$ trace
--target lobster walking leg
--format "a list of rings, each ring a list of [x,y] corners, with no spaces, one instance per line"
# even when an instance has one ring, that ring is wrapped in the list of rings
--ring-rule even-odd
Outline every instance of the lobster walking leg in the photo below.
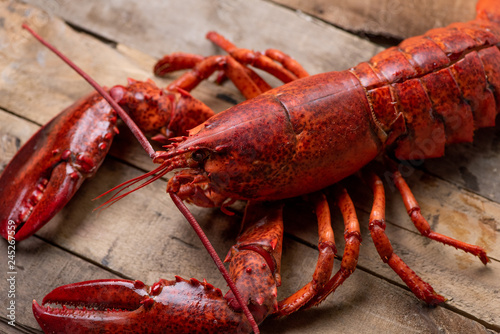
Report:
[[[271,86],[256,73],[244,65],[250,65],[268,72],[285,83],[308,76],[308,74],[299,63],[281,51],[272,49],[268,50],[263,54],[245,49],[239,48],[216,32],[209,32],[206,37],[227,52],[229,56],[212,56],[204,58],[196,55],[181,53],[176,53],[164,56],[154,67],[154,73],[158,76],[163,76],[177,70],[191,68],[190,70],[170,84],[167,89],[172,90],[180,88],[190,91],[202,81],[208,78],[217,70],[221,70],[236,86],[247,99],[255,97],[271,89]]]
[[[463,242],[436,232],[432,231],[429,224],[426,219],[422,216],[420,208],[410,189],[398,170],[396,170],[392,167],[392,172],[393,180],[401,195],[409,216],[415,226],[422,235],[430,239],[438,241],[444,244],[452,246],[479,257],[482,263],[486,264],[490,261],[486,254],[486,251],[481,247]]]
[[[325,285],[321,291],[305,305],[305,309],[319,304],[339,287],[354,271],[356,267],[359,255],[359,250],[361,242],[361,238],[360,229],[354,206],[350,197],[345,189],[342,189],[336,194],[337,204],[342,212],[345,228],[344,234],[345,246],[340,268],[337,272]]]
[[[303,78],[309,76],[308,72],[303,68],[301,64],[291,57],[280,50],[274,49],[268,49],[264,52],[266,56],[282,64],[284,68],[291,72],[298,78]]]
[[[243,64],[252,66],[263,70],[271,74],[285,83],[293,81],[299,78],[307,77],[309,75],[300,64],[287,55],[280,51],[271,49],[266,51],[264,54],[246,49],[237,47],[218,33],[212,31],[207,34],[207,38],[226,51],[230,55],[239,62]],[[278,61],[281,65],[277,64],[274,60]]]
[[[334,236],[331,223],[331,219],[329,206],[326,197],[323,193],[318,192],[313,194],[308,197],[315,207],[318,223],[319,240],[318,244],[319,254],[317,264],[313,276],[312,281],[308,283],[296,292],[279,303],[279,310],[278,315],[282,316],[290,314],[298,310],[306,304],[315,296],[318,294],[329,279],[333,268],[334,258],[336,251]]]
[[[217,69],[223,72],[216,81],[221,82],[227,77],[231,80],[244,96],[249,99],[271,89],[271,86],[266,82],[256,73],[238,62],[230,56],[210,56],[196,62],[185,61],[187,65],[191,64],[190,70],[178,78],[168,85],[167,89],[171,91],[175,91],[179,88],[189,91],[193,89],[202,81],[208,79]],[[155,74],[158,76],[164,76],[168,73],[178,70],[178,63],[185,63],[182,59],[177,59],[177,57],[189,57],[184,54],[175,53],[164,57],[155,65]]]
[[[388,264],[400,277],[415,295],[429,304],[434,305],[445,301],[444,297],[436,293],[433,288],[406,265],[406,263],[394,253],[390,242],[385,232],[386,225],[385,222],[385,195],[383,183],[375,173],[371,172],[366,178],[374,194],[374,201],[372,210],[370,216],[369,228],[372,239],[377,250],[383,262]]]

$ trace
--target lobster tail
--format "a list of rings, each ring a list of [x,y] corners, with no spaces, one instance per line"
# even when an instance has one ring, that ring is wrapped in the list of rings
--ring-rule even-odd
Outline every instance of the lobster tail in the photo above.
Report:
[[[456,23],[444,28],[432,29],[424,35],[406,39],[396,47],[390,48],[376,55],[369,61],[358,65],[350,70],[360,81],[366,90],[374,120],[387,135],[386,145],[394,144],[395,156],[400,159],[420,159],[443,156],[445,144],[473,141],[474,130],[483,127],[495,126],[495,117],[500,109],[500,53],[497,46],[500,42],[500,28],[496,23],[483,20],[476,20],[466,23]],[[480,16],[496,17],[495,10],[486,10],[495,7],[492,1],[484,0],[478,6]]]

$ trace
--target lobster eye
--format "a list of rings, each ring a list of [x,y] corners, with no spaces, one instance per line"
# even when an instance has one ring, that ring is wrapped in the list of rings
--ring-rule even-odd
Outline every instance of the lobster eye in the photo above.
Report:
[[[207,158],[208,154],[205,150],[203,150],[199,149],[199,150],[194,151],[191,156],[192,159],[197,162],[201,162]]]

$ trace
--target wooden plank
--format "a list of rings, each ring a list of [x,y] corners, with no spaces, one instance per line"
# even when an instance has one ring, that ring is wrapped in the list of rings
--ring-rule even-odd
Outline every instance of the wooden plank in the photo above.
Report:
[[[55,3],[47,6],[46,2],[38,0],[29,0],[28,2],[63,18],[69,22],[104,37],[132,47],[157,58],[165,54],[177,51],[190,52],[205,55],[214,53],[214,47],[203,38],[208,31],[216,30],[241,47],[263,50],[271,47],[280,49],[294,56],[311,73],[318,73],[330,70],[341,70],[361,61],[381,48],[380,47],[309,17],[303,17],[283,8],[264,1],[227,0],[207,1],[192,0],[156,1],[150,2],[147,6],[139,5],[134,0],[111,0],[104,5],[99,1],[93,0],[77,5],[71,2]],[[260,23],[256,25],[256,16]],[[142,38],[135,38],[139,34]]]
[[[217,273],[209,263],[208,257],[198,248],[196,238],[164,195],[164,181],[147,188],[96,216],[90,212],[94,206],[88,201],[111,186],[142,173],[109,158],[98,177],[85,185],[83,189],[64,211],[38,234],[62,247],[124,275],[142,279],[149,284],[160,277],[171,278],[174,273],[184,276],[205,277],[211,282],[219,286],[224,286]],[[365,240],[360,263],[365,262],[333,297],[329,298],[320,308],[288,317],[285,323],[268,321],[269,332],[275,332],[280,327],[290,331],[299,329],[308,332],[329,332],[333,328],[342,328],[345,333],[371,330],[390,331],[394,332],[399,330],[432,331],[432,328],[441,327],[453,333],[458,323],[472,331],[485,329],[475,321],[468,319],[442,308],[428,309],[406,291],[397,285],[387,283],[363,271],[363,267],[369,268],[388,281],[397,281],[392,273],[381,263],[371,245],[364,229]],[[4,84],[0,85],[1,92],[10,89],[9,96],[22,88],[30,89],[26,96],[10,102],[8,110],[29,119],[47,118],[53,117],[45,115],[45,100],[29,101],[35,96],[54,100],[46,103],[61,103],[61,109],[66,102],[61,102],[58,94],[42,94],[37,90],[57,80],[56,76],[62,69],[57,68],[57,73],[49,66],[28,67],[34,64],[39,65],[34,60],[43,51],[34,43],[25,45],[21,50],[30,51],[29,59],[22,59],[22,54],[17,54],[20,58],[11,58],[7,73],[15,73],[16,67],[10,63],[23,62],[21,68],[25,69],[25,80],[19,80],[16,85],[8,86]],[[443,255],[439,246],[426,246],[422,239],[407,231],[406,228],[397,230],[390,236],[401,242],[398,248],[405,252],[405,246],[412,251],[407,256],[411,258],[430,252],[430,260],[417,260],[409,264],[424,275],[437,270],[444,272],[457,265],[459,259],[449,265],[445,263],[448,259],[454,259],[456,253]],[[284,296],[308,281],[313,268],[317,253],[308,248],[288,242],[285,251],[286,255],[283,273],[285,286],[279,291]],[[319,34],[314,21],[302,26],[297,22],[306,21],[302,17],[283,10],[273,11],[276,7],[259,1],[249,2],[251,8],[244,6],[233,8],[226,2],[219,2],[220,9],[215,5],[199,15],[216,12],[222,16],[239,12],[230,20],[236,20],[240,17],[247,17],[251,9],[263,7],[267,15],[279,17],[283,11],[285,17],[275,20],[278,25],[294,17],[291,25],[297,28],[289,31],[290,36],[298,34],[297,41],[307,32]],[[200,218],[211,239],[214,240],[219,253],[223,256],[234,239],[238,230],[237,217],[227,217],[214,210],[195,209],[195,214]],[[131,73],[145,73],[149,71],[143,64],[144,57],[131,57],[133,49],[114,56],[114,50],[100,51],[106,46],[89,37],[92,47],[93,54],[102,54],[109,58],[113,64],[123,62],[128,64],[122,76],[114,75],[121,78],[125,77]],[[24,13],[29,12],[36,17],[35,21],[50,35],[51,27],[60,25],[56,19],[40,14],[33,10],[11,4],[4,15],[12,18],[13,12],[18,14],[18,24],[8,22],[17,27]],[[68,27],[62,25],[60,29],[64,34],[53,33],[52,38],[75,49],[74,44],[85,40],[88,36],[73,33]],[[318,49],[325,53],[319,58],[306,57],[309,64],[318,61],[317,68],[328,67],[335,53],[329,53],[328,45],[322,38],[318,38],[323,45]],[[180,30],[170,31],[152,32],[151,40],[163,40],[168,35],[174,44],[181,45],[184,32]],[[463,299],[458,302],[471,304],[472,311],[459,305],[459,311],[471,314],[484,306],[479,301],[483,298],[479,295]],[[270,32],[278,31],[279,27],[266,27],[265,33],[256,35],[250,25],[237,28],[249,30],[245,34],[240,30],[241,36],[254,34],[252,38],[265,40],[274,35]],[[143,165],[140,158],[123,148],[119,150],[117,156],[134,165],[146,169],[148,165]],[[395,222],[408,221],[406,214],[399,204],[390,206],[399,208],[389,219]],[[54,72],[48,72],[50,81],[29,86],[30,82],[29,77],[42,78],[47,67]],[[477,263],[473,263],[465,272],[466,280],[460,283],[473,281],[477,274]],[[447,290],[452,283],[449,279],[454,279],[453,274],[443,279],[442,290],[447,291],[446,296],[455,298],[454,289]],[[306,228],[302,223],[299,231],[310,236],[308,240],[313,244],[315,239],[313,223]],[[109,18],[98,20],[94,17],[88,24],[99,27],[106,22],[118,22]],[[33,282],[39,298],[51,289]],[[120,13],[118,3],[112,3],[111,9],[98,7],[106,13]],[[483,322],[488,323],[491,328],[498,328],[498,320],[478,318]],[[9,40],[15,41],[20,31],[9,30]],[[111,39],[120,42],[121,34],[112,30]],[[437,255],[443,258],[435,266],[426,264],[432,262]],[[29,271],[34,278],[45,273],[33,269]],[[333,28],[320,25],[322,31],[329,35]],[[137,44],[144,34],[144,30],[140,30],[140,35],[132,38]],[[209,84],[206,91],[215,96],[216,90]],[[358,38],[352,38],[353,49],[359,47]],[[240,43],[240,38],[235,34],[239,45],[253,47],[251,43]],[[65,91],[70,81],[55,88]],[[74,22],[79,22],[85,28],[86,20],[74,18]],[[360,52],[364,54],[377,49],[373,46]],[[122,8],[132,8],[129,2],[121,2]],[[0,105],[5,104],[6,94],[1,94]],[[212,14],[200,22],[214,21]],[[342,235],[340,224],[336,224],[338,237]],[[78,11],[73,7],[67,10],[75,16]],[[493,277],[497,271],[498,262],[494,262]],[[426,211],[432,216],[436,214],[431,204],[431,210]],[[374,312],[375,305],[379,305],[380,313]],[[499,250],[493,242],[492,253]],[[487,275],[482,275],[478,279],[481,283]],[[145,8],[153,11],[159,12],[159,8]],[[78,57],[85,52],[81,51],[73,56]],[[448,186],[444,186],[443,191],[451,191]],[[296,222],[290,229],[298,229]],[[363,315],[363,322],[359,321],[359,314]],[[270,43],[261,48],[277,45]],[[258,17],[264,15],[259,8]],[[87,278],[73,277],[77,281]],[[29,303],[25,312],[29,316]],[[411,241],[409,245],[404,244],[406,239]],[[352,65],[356,60],[347,59]],[[176,11],[176,17],[182,17],[180,13]],[[38,111],[26,117],[28,112]],[[417,178],[413,185],[421,183]],[[315,321],[310,321],[311,315],[315,317]],[[119,52],[123,51],[124,47],[118,47]],[[105,63],[94,59],[90,63],[96,62]],[[58,276],[49,276],[56,281]],[[181,46],[176,50],[187,50]],[[427,324],[428,317],[434,318]],[[366,222],[366,216],[359,216]],[[49,56],[44,53],[42,60]],[[413,319],[408,326],[408,318]],[[65,284],[62,281],[53,285]],[[493,306],[495,300],[489,299]],[[389,320],[380,322],[380,318]],[[116,33],[117,37],[113,38],[112,34]],[[434,191],[430,189],[425,195]],[[379,294],[373,291],[384,291]],[[454,206],[452,202],[446,206]],[[443,226],[439,220],[439,228]],[[374,261],[373,267],[368,266]],[[89,59],[83,59],[87,64]],[[360,197],[364,194],[361,190]],[[191,9],[191,15],[195,15]]]
[[[442,27],[454,22],[472,20],[474,17],[476,0],[446,0],[434,1],[376,0],[362,0],[340,1],[316,0],[305,1],[297,0],[270,0],[272,1],[309,14],[322,19],[336,26],[341,27],[349,31],[374,35],[378,35],[400,39],[419,35],[434,27]]]
[[[15,327],[6,323],[2,321],[0,321],[0,333],[7,334],[22,334],[20,333],[26,334],[41,333],[41,331],[39,330],[34,330],[33,328],[21,326],[22,325],[16,325]]]
[[[430,159],[424,162],[422,166],[427,172],[449,181],[472,192],[492,200],[496,202],[500,202],[500,184],[498,181],[498,167],[500,164],[500,150],[498,144],[498,138],[500,138],[500,134],[498,127],[493,128],[483,129],[477,130],[474,136],[474,142],[470,144],[453,145],[447,148],[445,156],[439,159]]]

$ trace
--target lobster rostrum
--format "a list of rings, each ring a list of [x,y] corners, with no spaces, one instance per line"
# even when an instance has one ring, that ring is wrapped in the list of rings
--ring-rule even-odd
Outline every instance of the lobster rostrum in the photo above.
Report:
[[[340,270],[331,277],[335,249],[325,197],[318,191],[356,172],[382,153],[387,152],[399,159],[419,159],[442,156],[446,144],[472,141],[473,132],[480,127],[493,126],[500,104],[500,9],[494,0],[480,0],[477,6],[478,17],[472,22],[453,24],[407,40],[346,71],[309,76],[285,55],[273,50],[263,55],[237,48],[217,34],[209,34],[209,38],[226,50],[230,56],[199,57],[185,54],[173,54],[159,61],[154,71],[159,74],[182,68],[193,69],[157,95],[167,97],[164,103],[152,98],[150,93],[140,94],[135,82],[111,88],[109,94],[137,120],[148,114],[142,131],[161,132],[157,139],[168,142],[167,151],[150,154],[161,166],[141,179],[154,175],[146,184],[172,170],[181,169],[168,182],[167,191],[199,206],[226,206],[234,200],[249,200],[240,237],[228,256],[231,276],[258,324],[271,314],[285,315],[318,304],[338,287],[355,270],[360,242],[359,226],[352,203],[344,189],[334,189],[337,203],[344,217],[346,246]],[[224,296],[207,282],[177,278],[174,282],[163,280],[149,287],[138,281],[111,280],[83,282],[60,287],[45,297],[41,306],[33,302],[34,315],[46,332],[128,331],[149,332],[249,332],[252,328],[251,321],[241,314],[242,305],[230,291]],[[89,175],[97,168],[113,136],[116,117],[97,95],[92,95],[42,128],[21,150],[6,169],[0,181],[0,191],[7,194],[1,215],[16,222],[16,239],[31,235],[69,199],[81,182],[81,175]],[[285,300],[277,302],[283,225],[279,200],[306,194],[316,208],[320,234],[318,263],[311,282]],[[403,280],[417,297],[432,305],[443,302],[443,298],[413,272],[394,252],[384,232],[384,189],[377,175],[368,171],[363,175],[375,194],[369,228],[380,256]],[[212,113],[186,92],[220,68],[249,100],[216,115],[190,129]],[[65,122],[77,125],[84,117],[79,114],[82,109],[98,109],[107,130],[89,145],[61,151],[57,137],[47,134]],[[489,262],[485,250],[433,232],[421,213],[417,202],[395,166],[388,160],[388,166],[413,223],[423,235],[478,256],[483,263]],[[289,84],[272,89],[244,64],[262,68]],[[159,126],[148,128],[151,113],[156,124],[162,104],[184,113],[157,122]],[[51,161],[44,167],[34,167],[37,162],[27,161],[34,146],[44,145],[39,161]],[[11,181],[28,173],[32,178],[31,190]],[[63,197],[56,208],[44,203],[44,196]],[[186,109],[174,107],[183,96],[191,101]],[[6,221],[2,221],[3,235],[10,236]],[[76,308],[56,308],[54,304],[80,306]],[[63,138],[75,138],[72,128]]]

